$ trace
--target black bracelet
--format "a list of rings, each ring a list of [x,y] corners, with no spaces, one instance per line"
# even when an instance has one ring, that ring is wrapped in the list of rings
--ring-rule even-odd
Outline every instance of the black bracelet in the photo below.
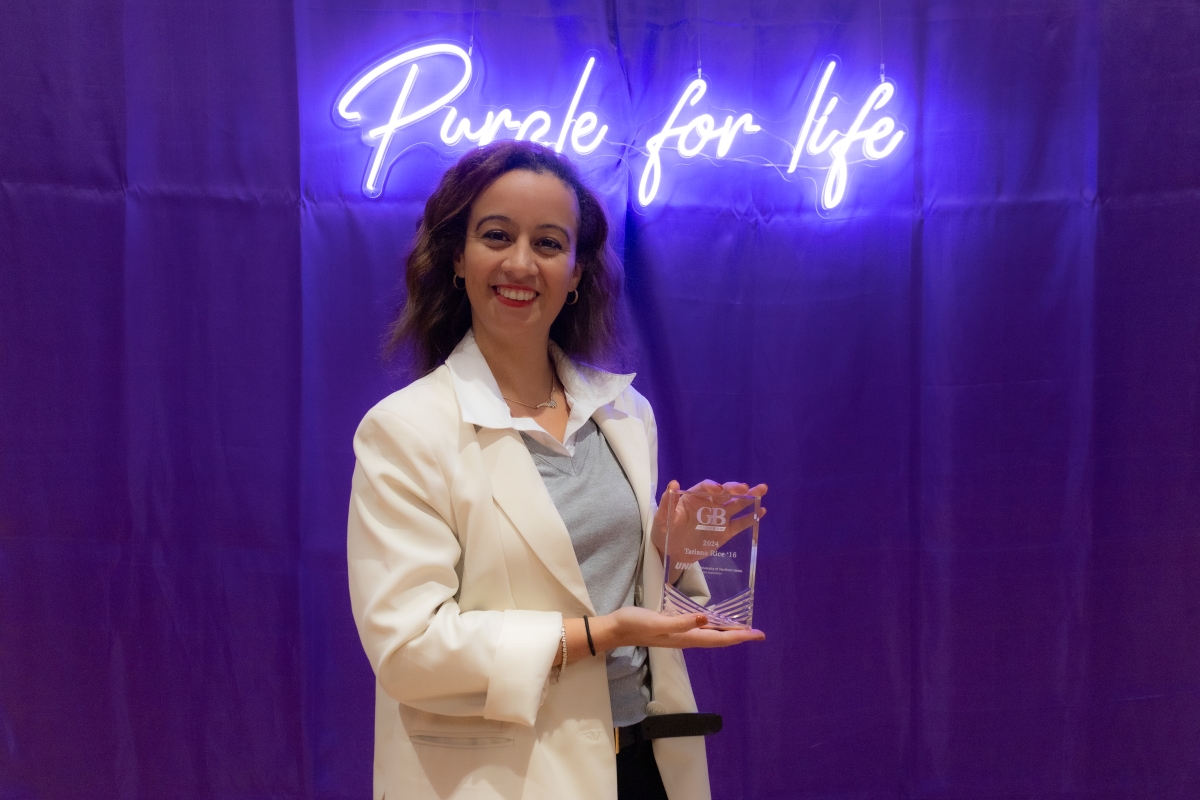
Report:
[[[592,656],[596,655],[590,628],[588,621],[588,618],[585,614],[583,617],[589,650]]]

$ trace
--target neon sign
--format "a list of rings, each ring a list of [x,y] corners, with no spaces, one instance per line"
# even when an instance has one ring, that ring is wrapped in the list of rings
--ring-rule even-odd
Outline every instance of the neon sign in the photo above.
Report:
[[[579,111],[597,60],[590,56],[582,71],[565,115],[557,125],[557,136],[550,140],[557,123],[550,112],[537,109],[520,118],[509,106],[493,107],[477,126],[454,105],[470,84],[474,71],[469,53],[454,43],[424,45],[392,56],[369,69],[342,92],[335,103],[335,121],[344,126],[358,126],[371,152],[361,187],[367,197],[380,197],[386,180],[387,162],[398,134],[422,121],[443,114],[438,136],[442,143],[453,148],[465,140],[479,147],[505,135],[540,143],[561,153],[568,150],[582,156],[593,153],[605,143],[618,144],[595,111]],[[849,182],[849,165],[859,152],[865,161],[880,161],[895,152],[906,135],[893,117],[882,113],[895,94],[894,84],[884,80],[874,87],[844,130],[833,127],[830,121],[841,99],[829,90],[838,62],[831,60],[823,67],[786,166],[758,157],[756,162],[776,168],[786,177],[801,167],[824,170],[824,182],[818,194],[821,207],[829,211],[844,202]],[[686,110],[697,106],[708,90],[708,81],[698,75],[683,91],[661,129],[647,140],[643,148],[626,144],[645,156],[637,191],[638,204],[646,207],[656,199],[663,175],[662,150],[674,150],[682,160],[699,156],[715,140],[712,158],[726,159],[738,138],[764,132],[751,113],[728,115],[720,125],[712,114],[701,113],[681,122]],[[454,65],[456,80],[448,90],[428,100],[430,89],[417,93],[421,63],[436,58],[443,74],[447,63]],[[395,85],[394,71],[408,67],[389,114],[378,113],[371,123],[364,118],[365,95],[378,92],[375,85]],[[812,164],[813,157],[829,159],[827,164]]]
[[[856,141],[861,141],[863,154],[868,160],[879,160],[893,153],[905,134],[896,130],[895,120],[888,116],[881,117],[865,132],[862,127],[868,114],[883,108],[894,95],[894,87],[890,82],[881,81],[864,102],[850,127],[843,134],[833,129],[823,141],[819,141],[830,114],[838,102],[838,96],[831,96],[820,117],[816,119],[816,111],[823,99],[837,63],[831,60],[826,67],[810,104],[787,170],[789,174],[796,170],[802,151],[815,156],[829,150],[833,163],[827,175],[821,195],[822,207],[832,209],[839,205],[844,197],[848,178],[848,156],[850,149]],[[878,141],[891,137],[882,148],[876,146]]]
[[[727,155],[739,128],[754,134],[762,129],[753,122],[751,113],[742,114],[736,121],[729,115],[720,129],[715,126],[715,119],[709,114],[698,115],[685,125],[677,126],[676,121],[685,105],[694,106],[703,96],[707,90],[707,83],[700,77],[690,83],[677,103],[662,130],[648,141],[649,158],[643,171],[638,190],[639,203],[643,206],[649,205],[657,194],[662,170],[660,153],[664,144],[672,137],[676,138],[679,155],[684,158],[691,158],[699,154],[711,139],[718,139],[717,156],[723,158]],[[697,141],[694,147],[687,146],[687,136],[695,132]]]
[[[466,50],[454,44],[438,44],[420,47],[398,54],[373,67],[342,93],[336,104],[336,112],[343,121],[357,125],[363,122],[362,114],[350,108],[357,98],[375,82],[402,65],[411,64],[387,123],[367,130],[364,137],[374,148],[363,184],[363,193],[370,197],[380,197],[383,186],[381,168],[397,132],[444,110],[446,114],[440,129],[440,138],[447,145],[456,145],[464,138],[480,147],[494,140],[502,127],[516,133],[515,138],[546,144],[561,153],[569,138],[572,149],[579,155],[590,154],[600,146],[609,130],[608,125],[599,125],[599,117],[591,110],[575,116],[595,62],[595,57],[588,59],[556,140],[548,143],[543,138],[554,127],[551,114],[540,110],[534,111],[523,120],[517,119],[510,108],[504,107],[497,111],[488,111],[481,125],[473,131],[468,117],[458,119],[459,111],[449,104],[462,95],[472,78],[472,63]],[[411,111],[406,108],[421,69],[416,62],[439,55],[455,57],[461,61],[462,73],[454,87],[430,102]],[[594,132],[591,141],[582,141]]]

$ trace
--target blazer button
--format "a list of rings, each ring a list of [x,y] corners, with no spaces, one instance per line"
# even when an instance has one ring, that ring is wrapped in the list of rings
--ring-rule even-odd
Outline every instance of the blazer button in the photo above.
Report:
[[[635,587],[634,599],[635,605],[641,606],[643,599],[643,590],[640,584]]]
[[[653,716],[661,715],[667,713],[666,707],[660,701],[652,700],[647,703],[646,711],[648,715]]]

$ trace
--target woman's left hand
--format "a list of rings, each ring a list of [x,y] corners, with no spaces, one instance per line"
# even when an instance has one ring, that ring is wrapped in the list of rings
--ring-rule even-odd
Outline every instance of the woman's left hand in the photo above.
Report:
[[[680,649],[691,648],[722,648],[746,642],[765,640],[765,632],[750,628],[725,630],[708,628],[705,614],[669,615],[636,606],[626,606],[610,614],[593,619],[595,638],[598,647],[608,650],[623,646],[656,647]]]
[[[668,492],[679,491],[679,483],[673,480],[666,487],[653,521],[651,536],[661,558],[671,557],[672,569],[668,580],[675,582],[683,570],[675,565],[679,562],[696,561],[695,557],[686,555],[685,550],[717,550],[731,538],[751,525],[754,519],[752,514],[736,516],[754,501],[747,500],[729,500],[722,504],[727,522],[724,532],[698,531],[697,511],[705,507],[704,493],[711,494],[751,495],[762,498],[769,488],[763,483],[751,488],[748,484],[729,482],[723,484],[710,480],[703,480],[688,490],[689,494],[683,495],[673,508],[668,508]],[[671,525],[673,537],[667,542],[668,514],[673,514]],[[759,505],[758,519],[762,520],[767,508]],[[715,547],[705,542],[717,542]]]

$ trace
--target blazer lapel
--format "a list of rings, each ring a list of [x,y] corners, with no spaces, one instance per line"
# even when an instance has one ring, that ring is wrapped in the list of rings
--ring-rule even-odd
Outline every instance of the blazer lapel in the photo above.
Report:
[[[643,424],[640,419],[614,410],[609,406],[600,408],[593,417],[621,465],[633,488],[643,523],[644,533],[649,527],[651,505],[649,451]]]
[[[643,558],[635,599],[638,605],[657,610],[661,602],[661,577],[663,568],[656,549],[651,542],[649,533],[651,529],[654,499],[651,495],[651,477],[649,459],[649,449],[642,421],[636,417],[618,412],[609,406],[601,409],[593,416],[625,472],[634,490],[641,514],[643,529]]]
[[[643,425],[640,419],[614,410],[609,406],[600,408],[593,416],[622,467],[633,488],[641,516],[644,536],[650,530],[652,502],[650,480],[649,450]]]
[[[491,482],[494,498],[524,540],[551,573],[589,613],[595,615],[568,532],[520,435],[512,429],[480,428],[477,434],[483,457]]]

